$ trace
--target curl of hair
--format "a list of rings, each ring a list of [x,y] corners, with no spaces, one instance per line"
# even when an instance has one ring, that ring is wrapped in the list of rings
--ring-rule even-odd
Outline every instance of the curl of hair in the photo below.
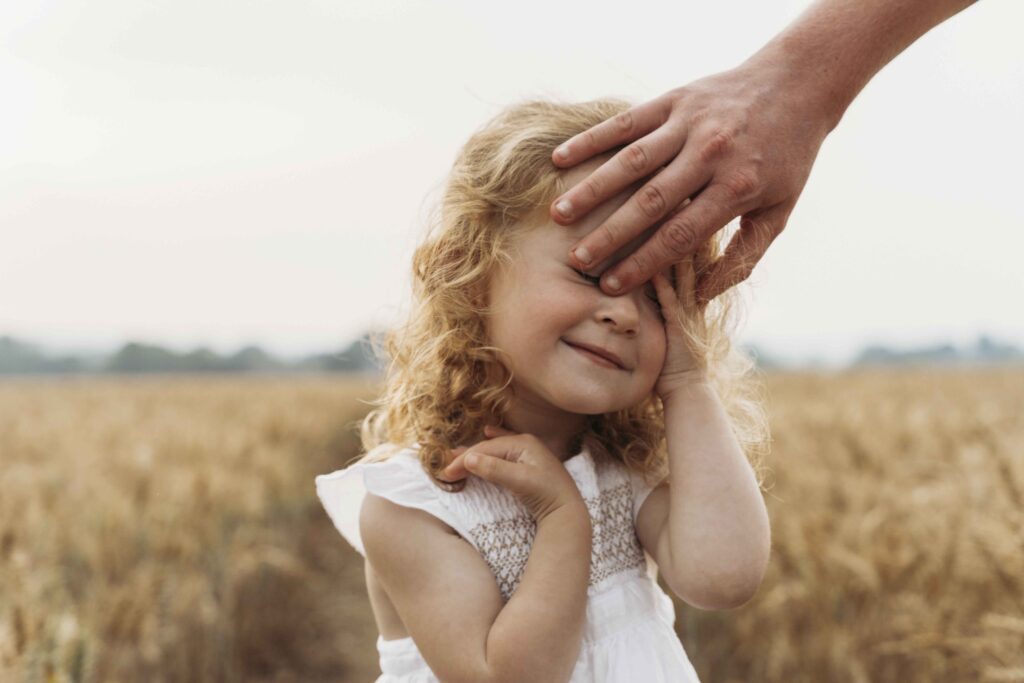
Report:
[[[508,107],[475,132],[459,151],[446,182],[440,205],[434,207],[425,238],[413,255],[413,298],[407,318],[398,327],[372,337],[373,349],[386,369],[383,392],[361,423],[362,461],[381,461],[403,447],[419,444],[418,454],[425,470],[445,489],[460,490],[465,481],[447,487],[436,478],[449,461],[448,450],[475,442],[486,424],[500,424],[510,405],[511,374],[500,360],[503,351],[488,344],[485,331],[490,277],[500,263],[511,264],[516,236],[547,219],[547,206],[565,190],[564,171],[551,162],[552,151],[562,142],[633,106],[617,97],[579,103],[530,100]],[[707,304],[699,315],[685,321],[687,340],[726,409],[736,435],[762,486],[762,461],[770,441],[760,379],[753,360],[731,342],[740,288],[733,287]],[[612,413],[589,416],[577,443],[586,438],[595,456],[612,457],[654,483],[668,474],[668,458],[662,401],[653,393],[638,405]],[[694,275],[699,278],[721,256],[720,230],[693,254]]]

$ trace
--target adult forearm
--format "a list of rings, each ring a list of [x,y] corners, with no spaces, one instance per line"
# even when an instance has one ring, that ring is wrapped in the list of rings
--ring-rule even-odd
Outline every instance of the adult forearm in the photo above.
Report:
[[[670,471],[669,477],[670,499],[667,534],[675,590],[684,598],[700,607],[717,608],[745,601],[756,591],[764,575],[770,554],[769,518],[754,473],[733,431],[726,411],[713,388],[702,382],[680,388],[663,398]]]
[[[541,520],[519,585],[494,622],[487,637],[486,658],[493,682],[503,683],[515,681],[564,682],[569,680],[579,655],[586,615],[587,589],[590,571],[592,528],[586,506],[581,503],[562,507]]]
[[[813,4],[779,34],[751,57],[749,61],[778,68],[780,78],[789,82],[792,94],[802,97],[826,119],[829,131],[837,125],[848,106],[874,75],[897,55],[930,29],[972,4],[975,0],[820,0]]]

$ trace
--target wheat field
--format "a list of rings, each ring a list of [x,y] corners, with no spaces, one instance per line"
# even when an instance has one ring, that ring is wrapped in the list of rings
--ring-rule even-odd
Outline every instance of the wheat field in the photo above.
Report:
[[[377,633],[363,583],[362,560],[335,531],[314,495],[313,476],[345,466],[359,451],[354,427],[377,390],[371,379],[335,377],[189,377],[7,379],[0,383],[0,681],[50,682],[371,681],[379,674],[374,643]],[[768,374],[766,378],[774,439],[766,497],[773,528],[773,555],[768,574],[756,598],[735,611],[705,612],[677,601],[677,630],[704,683],[786,682],[1024,681],[1024,369]]]

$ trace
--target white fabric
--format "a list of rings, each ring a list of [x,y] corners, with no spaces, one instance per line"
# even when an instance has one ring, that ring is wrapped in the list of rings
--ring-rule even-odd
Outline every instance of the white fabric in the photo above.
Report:
[[[563,463],[575,481],[590,511],[593,528],[591,571],[583,646],[570,682],[623,683],[637,681],[699,683],[699,679],[673,629],[675,615],[673,603],[656,582],[656,565],[640,544],[635,531],[636,517],[652,486],[617,462],[609,459],[596,460],[587,446]],[[360,554],[364,553],[357,520],[367,490],[406,507],[422,509],[445,522],[473,546],[489,564],[506,602],[517,589],[537,528],[525,507],[507,490],[470,474],[462,492],[447,492],[434,483],[419,461],[415,447],[400,450],[385,461],[374,463],[357,462],[344,469],[316,477],[316,492],[337,529]],[[378,636],[377,645],[382,673],[375,683],[438,683],[411,637],[385,641]]]

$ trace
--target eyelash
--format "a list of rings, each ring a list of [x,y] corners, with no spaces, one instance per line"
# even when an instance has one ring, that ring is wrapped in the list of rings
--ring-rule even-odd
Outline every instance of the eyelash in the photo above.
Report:
[[[600,276],[591,276],[582,271],[572,268],[574,271],[586,281],[597,286],[600,282]],[[659,298],[658,300],[657,295],[653,296],[648,295],[647,298],[652,301],[659,310],[661,309]]]

